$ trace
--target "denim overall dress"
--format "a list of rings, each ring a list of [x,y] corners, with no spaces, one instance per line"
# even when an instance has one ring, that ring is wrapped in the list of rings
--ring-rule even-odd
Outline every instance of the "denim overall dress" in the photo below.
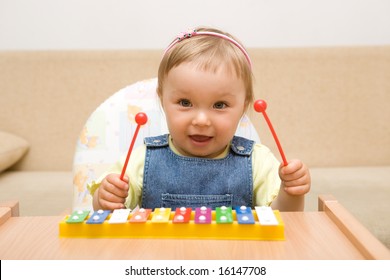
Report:
[[[232,141],[230,150],[227,156],[221,159],[212,159],[180,156],[174,153],[169,147],[169,135],[161,135],[163,136],[149,137],[145,138],[146,150],[142,196],[142,207],[151,209],[163,207],[174,209],[178,207],[198,207],[205,206],[213,208],[223,206],[252,206],[253,189],[252,160],[251,154],[253,149],[254,141],[235,136]]]

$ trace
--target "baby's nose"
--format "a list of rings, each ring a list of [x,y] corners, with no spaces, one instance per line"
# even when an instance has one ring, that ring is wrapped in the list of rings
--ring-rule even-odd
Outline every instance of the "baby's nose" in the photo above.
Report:
[[[207,113],[203,111],[198,111],[194,117],[194,118],[192,122],[193,125],[202,126],[209,126],[211,123],[210,119]]]

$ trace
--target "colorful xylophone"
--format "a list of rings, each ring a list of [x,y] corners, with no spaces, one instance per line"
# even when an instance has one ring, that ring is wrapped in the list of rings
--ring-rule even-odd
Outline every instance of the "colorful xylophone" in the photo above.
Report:
[[[59,236],[75,238],[172,238],[195,239],[226,239],[249,240],[284,240],[284,225],[279,212],[268,207],[257,207],[253,210],[249,207],[244,206],[232,208],[222,206],[214,209],[203,207],[195,208],[195,212],[190,208],[178,208],[174,211],[169,208],[143,209],[137,209],[132,212],[128,209],[117,209],[113,211],[101,210],[95,211],[91,215],[90,211],[76,211],[64,218],[59,224]]]

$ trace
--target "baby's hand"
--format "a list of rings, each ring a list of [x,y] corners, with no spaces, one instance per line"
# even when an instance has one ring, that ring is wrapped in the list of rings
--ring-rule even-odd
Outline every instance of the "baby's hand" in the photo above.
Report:
[[[110,174],[105,177],[101,183],[99,188],[97,189],[98,195],[97,193],[98,204],[101,209],[112,210],[121,208],[125,208],[124,204],[126,199],[128,195],[128,177],[124,175],[123,182],[120,178],[120,174]]]
[[[279,169],[279,175],[282,181],[282,186],[285,192],[291,195],[303,195],[309,192],[310,188],[311,182],[310,174],[308,168],[299,160],[294,159],[288,162],[286,166],[281,165]]]

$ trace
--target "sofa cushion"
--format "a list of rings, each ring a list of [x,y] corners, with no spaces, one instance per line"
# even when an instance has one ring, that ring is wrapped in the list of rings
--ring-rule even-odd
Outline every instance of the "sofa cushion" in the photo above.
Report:
[[[0,174],[0,202],[11,201],[15,200],[19,201],[19,206],[20,216],[45,216],[69,214],[72,210],[72,197],[73,193],[72,184],[72,171],[14,171],[6,170]]]
[[[24,139],[20,137],[10,133],[2,131],[0,131],[0,172],[5,170],[14,164],[22,158],[29,148],[29,143]]]
[[[390,212],[390,205],[388,201],[390,190],[389,181],[390,183],[390,166],[362,167],[315,168],[311,168],[312,186],[311,190],[306,197],[305,211],[316,211],[318,208],[318,195],[323,194],[329,194],[333,196],[355,217],[372,233],[383,243],[390,248],[390,221],[387,216]]]

